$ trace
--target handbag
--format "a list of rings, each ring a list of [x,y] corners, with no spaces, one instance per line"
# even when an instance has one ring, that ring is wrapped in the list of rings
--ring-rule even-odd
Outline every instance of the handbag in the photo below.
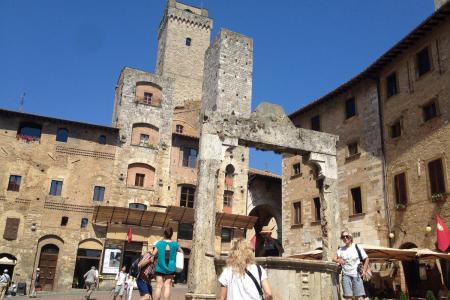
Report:
[[[183,271],[184,267],[184,253],[180,252],[177,252],[176,257],[176,272],[179,273]]]
[[[261,300],[264,300],[263,292],[261,287],[257,280],[256,279],[251,272],[246,269],[245,271],[246,273],[251,279],[254,283],[257,289]],[[259,280],[261,283],[261,274],[262,272],[259,265],[256,265],[258,270]]]
[[[364,272],[364,268],[363,264],[364,260],[363,261],[362,256],[359,248],[357,244],[355,244],[356,251],[357,251],[360,262],[357,269],[358,271],[358,275],[359,273],[363,280],[363,281],[367,282],[371,280],[372,276],[372,274],[370,269],[369,267],[365,273]]]

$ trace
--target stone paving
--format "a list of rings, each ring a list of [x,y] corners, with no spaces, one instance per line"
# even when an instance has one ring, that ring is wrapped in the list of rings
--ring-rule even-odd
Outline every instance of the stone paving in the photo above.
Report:
[[[42,299],[55,300],[59,299],[70,300],[78,300],[83,299],[84,291],[80,290],[74,290],[64,293],[47,293],[39,295],[36,299]],[[172,295],[171,300],[184,300],[185,298],[184,296],[187,291],[187,285],[183,285],[179,284],[172,288]],[[113,299],[112,292],[110,291],[95,291],[90,298],[93,300],[108,300]],[[16,296],[14,297],[8,297],[4,299],[16,300],[33,299],[26,296]],[[138,290],[134,290],[132,296],[132,300],[136,300],[140,299]]]

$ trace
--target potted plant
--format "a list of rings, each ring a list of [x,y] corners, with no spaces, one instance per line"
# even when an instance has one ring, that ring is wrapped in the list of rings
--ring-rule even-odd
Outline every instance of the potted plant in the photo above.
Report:
[[[442,201],[446,199],[447,193],[433,193],[431,196],[431,200],[434,202]]]
[[[396,203],[395,205],[395,209],[398,210],[402,210],[406,208],[406,204],[400,203]]]

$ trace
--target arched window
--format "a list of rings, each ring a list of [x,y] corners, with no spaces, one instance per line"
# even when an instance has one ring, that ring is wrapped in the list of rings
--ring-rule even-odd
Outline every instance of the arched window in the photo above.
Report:
[[[154,184],[155,174],[155,169],[147,164],[141,163],[133,163],[128,166],[128,170],[127,185],[130,186],[145,188],[152,188]]]
[[[69,133],[67,129],[65,128],[58,128],[56,136],[56,141],[61,142],[67,142]]]
[[[188,37],[187,39],[186,37],[185,44],[187,46],[191,46],[192,42],[192,39]]]
[[[159,129],[151,124],[143,123],[135,123],[132,128],[131,145],[138,145],[144,147],[152,147],[158,144],[159,140]]]
[[[106,144],[106,136],[104,135],[100,135],[98,139],[98,143],[103,145]]]
[[[182,207],[186,207],[193,208],[194,206],[194,200],[195,190],[195,186],[181,186],[180,197],[180,206]]]
[[[183,129],[184,129],[183,125],[177,124],[176,127],[176,133],[183,133]]]
[[[234,178],[233,178],[235,170],[234,166],[231,164],[230,164],[226,166],[225,171],[225,184],[226,188],[232,188],[234,183]]]
[[[129,203],[129,208],[134,209],[143,210],[147,210],[147,206],[145,204],[137,203]]]

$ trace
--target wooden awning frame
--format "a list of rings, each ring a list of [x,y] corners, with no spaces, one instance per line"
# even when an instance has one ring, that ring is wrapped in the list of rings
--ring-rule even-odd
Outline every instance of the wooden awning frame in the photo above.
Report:
[[[147,227],[163,227],[168,225],[169,221],[175,221],[173,222],[192,224],[194,223],[194,209],[189,207],[169,206],[167,207],[165,212],[135,209],[123,207],[107,206],[97,206],[94,208],[92,222],[98,225],[114,223]],[[217,212],[216,215],[216,227],[226,227],[244,229],[252,229],[257,220],[257,217]]]

